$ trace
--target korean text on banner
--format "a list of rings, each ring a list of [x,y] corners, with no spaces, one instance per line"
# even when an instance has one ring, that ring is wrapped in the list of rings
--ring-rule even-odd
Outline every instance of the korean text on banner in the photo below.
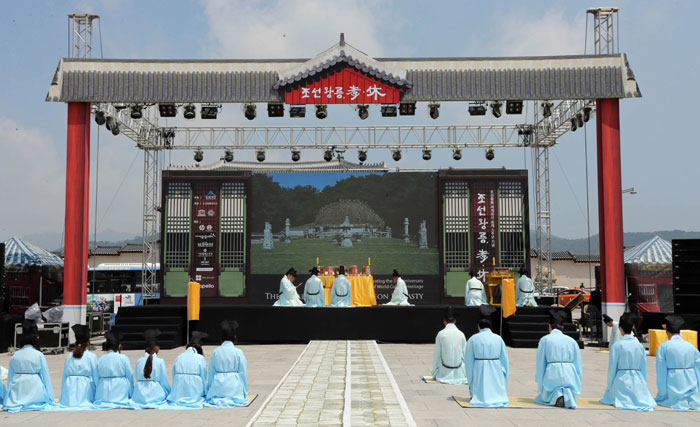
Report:
[[[200,283],[192,281],[188,283],[187,304],[187,313],[188,321],[199,320],[200,308]]]

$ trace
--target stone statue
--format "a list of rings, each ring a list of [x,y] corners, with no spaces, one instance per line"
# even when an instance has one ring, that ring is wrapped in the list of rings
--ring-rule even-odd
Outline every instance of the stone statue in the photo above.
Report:
[[[387,226],[386,229],[387,236],[385,237],[389,238],[392,238],[392,232],[391,227]]]
[[[410,243],[409,234],[409,222],[408,218],[405,218],[404,221],[404,237],[405,235],[404,241],[406,244]]]
[[[424,249],[428,248],[426,220],[423,220],[420,225],[419,232],[419,247],[420,249]]]
[[[290,235],[290,219],[288,218],[286,219],[285,220],[285,238],[284,242],[288,244],[291,242]]]
[[[349,221],[349,217],[346,215],[344,222],[340,226],[343,231],[343,238],[340,244],[341,247],[352,247],[352,241],[351,239],[352,235],[350,231],[353,226]]]
[[[265,222],[264,234],[263,249],[268,249],[266,250],[274,249],[274,243],[271,229],[271,225],[269,222]]]

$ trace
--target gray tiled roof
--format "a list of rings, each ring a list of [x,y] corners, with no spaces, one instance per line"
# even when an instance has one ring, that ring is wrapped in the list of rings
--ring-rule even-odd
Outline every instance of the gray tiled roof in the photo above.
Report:
[[[90,250],[91,255],[97,255],[108,256],[115,255],[113,256],[119,255],[119,254],[121,247],[119,246],[99,246],[95,248]]]
[[[233,162],[229,163],[222,160],[213,164],[201,166],[172,166],[167,170],[174,171],[248,171],[256,173],[268,173],[273,172],[277,173],[316,172],[385,172],[389,170],[384,163],[360,164],[350,162],[343,159],[339,159],[329,162],[324,161],[310,162],[278,163],[270,162],[258,163],[260,162]]]

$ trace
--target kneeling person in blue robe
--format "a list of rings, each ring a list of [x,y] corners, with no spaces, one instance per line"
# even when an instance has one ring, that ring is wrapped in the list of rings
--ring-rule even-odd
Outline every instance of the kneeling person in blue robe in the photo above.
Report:
[[[9,362],[7,382],[8,386],[4,402],[4,409],[10,412],[51,409],[54,405],[54,395],[46,360],[40,350],[38,331],[34,321],[25,319],[22,323],[22,334],[20,344],[22,348],[13,355]]]
[[[196,408],[202,408],[206,395],[207,367],[207,363],[203,355],[202,343],[202,339],[207,337],[208,333],[197,331],[193,331],[192,336],[184,352],[177,357],[173,365],[172,372],[172,388],[167,400],[170,408],[177,409],[177,407]]]
[[[466,371],[471,397],[470,403],[474,406],[487,407],[503,407],[508,405],[507,386],[509,368],[506,347],[501,337],[491,332],[491,315],[496,310],[493,306],[483,305],[480,307],[481,313],[481,318],[478,322],[479,332],[471,336],[467,343],[465,359]]]
[[[242,406],[248,404],[248,387],[246,375],[247,367],[247,361],[242,351],[234,346],[238,324],[235,320],[233,321],[224,320],[221,324],[222,342],[221,346],[215,349],[212,354],[210,360],[206,406],[226,407]]]
[[[603,323],[612,329],[608,340],[609,342],[608,347],[609,349],[618,341],[622,338],[622,336],[619,329],[620,325],[618,321],[615,321],[610,317],[606,314],[603,314]]]
[[[149,329],[144,332],[145,344],[145,353],[136,363],[134,373],[135,381],[132,402],[134,409],[153,409],[158,408],[166,404],[166,399],[170,391],[170,387],[164,360],[157,357],[160,348],[158,340],[160,333],[159,329]]]
[[[93,404],[95,397],[95,393],[98,381],[97,366],[97,356],[88,350],[90,346],[90,333],[89,328],[85,325],[76,324],[72,326],[76,340],[74,349],[67,357],[65,362],[62,380],[61,393],[59,403],[64,408],[93,410]]]
[[[620,329],[622,336],[610,349],[608,371],[608,380],[606,392],[600,402],[606,404],[615,406],[616,408],[643,411],[651,411],[657,405],[647,387],[646,360],[646,352],[632,332],[637,317],[630,313],[625,313],[620,319]]]
[[[444,320],[445,328],[438,333],[435,343],[434,360],[432,375],[435,381],[447,384],[467,384],[466,367],[464,360],[467,344],[465,336],[456,326],[456,319],[453,314],[452,307],[448,307]]]
[[[663,343],[658,347],[656,355],[657,388],[658,393],[655,399],[657,404],[679,410],[686,410],[691,409],[700,410],[700,352],[691,344],[683,340],[679,334],[685,320],[679,316],[666,316],[666,330],[669,340]]]
[[[538,395],[534,398],[535,402],[545,405],[563,407],[573,409],[577,407],[576,398],[580,393],[582,381],[582,369],[580,352],[578,344],[575,340],[563,333],[564,325],[567,315],[563,310],[551,310],[550,315],[550,333],[540,339],[537,352],[536,375],[536,381],[538,385]]]
[[[103,351],[107,352],[100,357],[97,363],[98,381],[95,396],[95,407],[102,409],[127,408],[131,408],[131,403],[130,399],[133,392],[133,376],[130,363],[128,357],[120,353],[121,347],[119,338],[111,331],[107,331],[104,336],[106,341],[103,344]]]
[[[305,282],[303,298],[307,307],[325,307],[325,295],[323,282],[317,276],[319,272],[318,267],[313,267],[310,271],[311,275],[307,281]]]
[[[331,292],[331,306],[340,307],[352,307],[352,290],[350,282],[345,276],[345,267],[341,265],[338,272],[339,274],[333,281]]]
[[[531,279],[527,276],[527,271],[521,268],[520,273],[520,277],[517,282],[516,287],[516,306],[537,307],[537,304],[534,297],[535,288],[533,283]]]

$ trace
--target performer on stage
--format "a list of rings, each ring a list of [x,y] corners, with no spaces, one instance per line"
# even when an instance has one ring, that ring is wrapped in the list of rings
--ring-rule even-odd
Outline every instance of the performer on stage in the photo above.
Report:
[[[132,399],[133,409],[155,409],[165,405],[167,397],[171,391],[164,360],[156,357],[160,349],[158,339],[160,332],[158,329],[149,329],[144,332],[145,344],[145,354],[136,362],[134,374],[135,376],[135,383]]]
[[[121,346],[119,342],[119,338],[111,331],[107,331],[104,336],[106,340],[103,344],[103,351],[108,352],[100,357],[97,363],[98,381],[95,396],[95,406],[101,409],[130,408],[130,401],[133,391],[133,375],[128,357],[119,353]]]
[[[234,346],[238,324],[235,320],[223,320],[220,325],[222,336],[222,344],[212,352],[210,362],[208,380],[208,387],[205,405],[215,407],[230,407],[246,405],[248,401],[248,387],[246,375],[247,367],[247,361],[242,351]]]
[[[527,271],[521,268],[520,273],[520,277],[516,285],[516,306],[537,307],[537,304],[534,297],[534,293],[535,289],[532,281],[527,275]]]
[[[192,336],[184,352],[177,357],[173,365],[172,372],[173,383],[171,391],[167,399],[168,403],[168,408],[176,409],[183,408],[202,408],[206,394],[207,368],[207,363],[203,355],[202,344],[202,339],[207,337],[207,333],[198,331],[193,331]]]
[[[292,266],[281,280],[279,292],[279,299],[274,304],[274,306],[303,306],[304,304],[300,299],[300,298],[293,283],[297,274],[296,270]]]
[[[38,331],[34,321],[25,319],[22,323],[21,349],[15,352],[9,363],[7,381],[8,387],[4,402],[4,409],[11,412],[49,409],[55,405],[52,386],[46,360],[40,350]]]
[[[661,344],[657,349],[656,356],[657,389],[658,393],[655,399],[657,404],[679,410],[686,410],[691,409],[700,410],[699,384],[700,380],[700,352],[691,344],[683,340],[679,334],[684,322],[682,317],[669,314],[666,318],[666,330],[669,340]]]
[[[615,406],[616,408],[643,411],[652,411],[656,403],[647,387],[646,362],[646,354],[644,348],[632,333],[633,328],[636,322],[636,316],[630,313],[625,313],[620,319],[620,327],[623,337],[610,348],[608,371],[608,380],[606,392],[600,402],[606,404]]]
[[[72,410],[85,409],[93,409],[93,404],[95,397],[95,392],[98,381],[97,366],[97,356],[88,350],[90,346],[90,333],[89,329],[86,325],[76,324],[71,327],[74,332],[76,341],[74,349],[67,357],[64,366],[59,404],[64,407]]]
[[[465,305],[470,306],[477,306],[489,303],[485,292],[483,283],[477,278],[473,270],[469,272],[471,278],[466,282],[465,291]]]
[[[384,305],[390,305],[411,306],[408,300],[408,292],[407,287],[405,283],[396,269],[394,269],[392,274],[392,278],[395,284],[395,288],[394,288],[390,302],[389,302]]]
[[[352,306],[352,289],[349,280],[344,276],[345,272],[345,267],[341,265],[338,272],[339,274],[333,281],[331,293],[331,306],[340,307],[348,307]]]
[[[551,310],[550,315],[550,333],[539,340],[536,367],[536,381],[538,385],[538,394],[535,398],[535,402],[546,405],[573,409],[577,407],[576,398],[581,390],[582,367],[579,347],[576,341],[562,333],[567,314],[562,310]]]
[[[304,300],[307,307],[321,307],[325,306],[325,294],[322,281],[317,276],[319,272],[318,267],[314,267],[310,270],[311,276],[306,282],[304,288]]]
[[[447,384],[467,384],[466,366],[464,360],[467,343],[465,336],[456,326],[456,319],[453,313],[452,307],[448,307],[443,321],[445,326],[438,334],[435,341],[434,360],[432,375],[436,381]]]
[[[481,318],[478,322],[479,332],[471,336],[467,343],[465,359],[466,371],[471,396],[470,405],[485,407],[503,407],[508,405],[507,386],[509,368],[506,347],[501,337],[491,332],[491,315],[496,310],[493,306],[483,305],[481,309]]]
[[[621,336],[619,328],[619,322],[614,320],[606,314],[603,314],[603,321],[607,326],[612,328],[611,333],[609,339],[609,344],[608,348],[612,348],[612,345],[616,342],[621,339]]]

